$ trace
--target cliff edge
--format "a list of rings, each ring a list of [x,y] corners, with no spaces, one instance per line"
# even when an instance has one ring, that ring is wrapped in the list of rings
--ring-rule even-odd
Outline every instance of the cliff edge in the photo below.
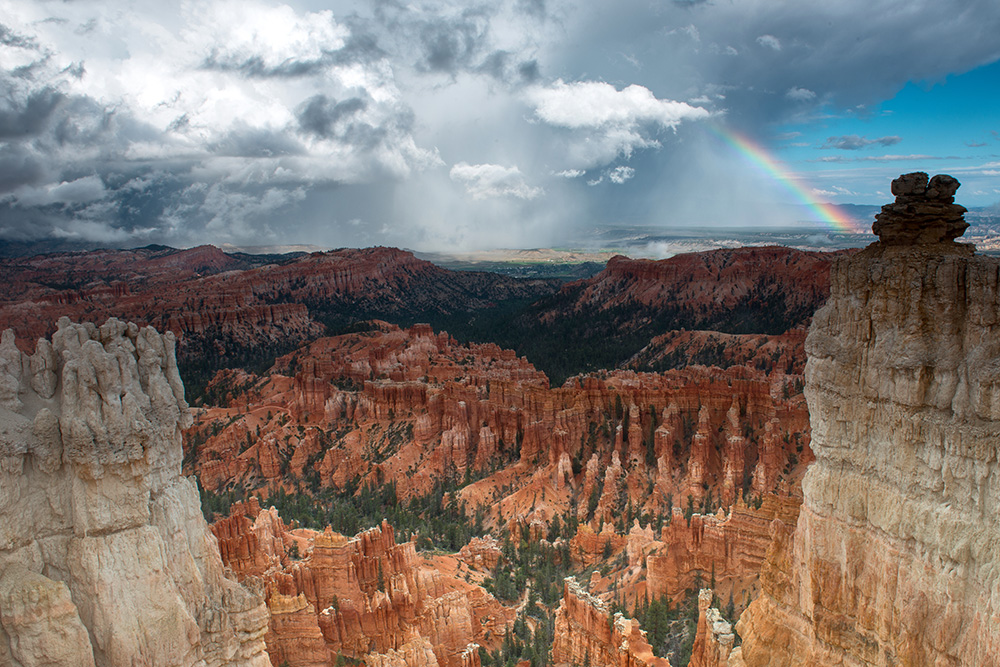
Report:
[[[17,350],[13,331],[5,330],[0,341],[0,664],[27,667],[35,665],[233,667],[263,667],[271,665],[263,646],[269,618],[261,592],[226,578],[215,540],[201,514],[195,483],[181,476],[181,429],[191,423],[176,365],[174,336],[111,319],[101,326],[73,324],[63,317],[51,339],[40,339],[31,357]]]
[[[974,255],[972,246],[953,242],[965,231],[964,208],[952,203],[959,182],[950,177],[915,173],[892,181],[896,201],[884,207],[873,228],[881,239],[853,257],[838,260],[831,272],[831,298],[816,314],[807,340],[806,388],[816,460],[803,479],[804,500],[794,534],[773,525],[774,540],[762,573],[762,594],[741,617],[737,629],[744,642],[729,664],[764,665],[971,665],[986,667],[1000,665],[1000,478],[997,453],[1000,436],[1000,260]]]

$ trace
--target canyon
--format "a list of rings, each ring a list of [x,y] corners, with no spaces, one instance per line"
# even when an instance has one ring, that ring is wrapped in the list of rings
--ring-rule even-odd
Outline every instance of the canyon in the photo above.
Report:
[[[1000,609],[998,577],[997,376],[1000,263],[956,242],[965,228],[953,178],[910,173],[893,182],[895,202],[884,207],[875,224],[880,240],[864,250],[825,254],[766,248],[717,251],[656,262],[613,257],[604,272],[562,287],[474,278],[425,291],[434,269],[404,252],[382,249],[312,254],[256,266],[205,247],[183,257],[154,248],[130,256],[148,289],[86,283],[99,261],[128,262],[118,251],[68,273],[82,299],[64,303],[86,316],[102,301],[129,304],[129,290],[149,300],[154,285],[200,285],[171,305],[211,287],[206,303],[244,293],[243,305],[298,308],[298,328],[269,367],[224,367],[208,382],[200,408],[188,409],[176,361],[178,337],[111,318],[100,327],[64,320],[28,354],[26,339],[6,331],[0,348],[0,665],[132,665],[140,656],[150,664],[317,667],[358,660],[380,667],[479,667],[492,661],[587,665],[734,667],[758,665],[999,665]],[[386,312],[402,321],[472,285],[499,300],[532,299],[530,331],[558,331],[583,317],[639,335],[620,365],[568,376],[560,383],[516,351],[493,342],[464,342],[430,324],[400,324],[359,315]],[[180,330],[197,356],[219,325],[169,306],[157,322]],[[60,291],[41,284],[43,265],[0,310],[7,319]],[[380,507],[388,517],[348,530],[343,508]],[[253,319],[254,334],[229,321],[231,335],[252,338],[261,321],[291,322],[276,311]],[[431,513],[464,526],[449,538],[428,528]],[[321,335],[350,308],[360,313],[340,335]],[[424,292],[409,311],[407,285]],[[467,312],[492,307],[486,295]],[[667,314],[650,327],[649,312]]]
[[[407,318],[483,310],[510,299],[533,299],[555,291],[557,281],[519,280],[491,273],[450,271],[393,248],[341,249],[322,253],[276,256],[229,255],[210,245],[181,250],[153,246],[148,248],[66,253],[0,260],[0,276],[9,287],[0,300],[0,328],[15,327],[18,345],[26,352],[38,337],[50,335],[59,316],[100,321],[112,316],[175,333],[182,365],[193,366],[208,363],[213,371],[223,360],[235,365],[265,355],[273,348],[286,350],[322,334],[327,326],[347,326],[355,315]]]
[[[461,482],[460,498],[470,508],[486,506],[490,525],[539,522],[546,527],[555,517],[573,515],[599,530],[601,522],[618,522],[622,534],[641,513],[669,515],[675,505],[683,510],[686,499],[730,506],[738,498],[761,499],[768,494],[796,495],[797,482],[810,460],[808,416],[800,393],[801,377],[737,366],[724,370],[696,366],[659,374],[616,371],[574,378],[555,390],[528,361],[492,344],[463,344],[422,324],[406,329],[375,321],[367,331],[320,339],[278,360],[268,376],[258,376],[241,371],[221,372],[208,388],[225,407],[201,409],[187,435],[187,461],[204,488],[215,491],[235,482],[252,488],[319,489],[392,483],[401,499],[427,495],[442,478]]]

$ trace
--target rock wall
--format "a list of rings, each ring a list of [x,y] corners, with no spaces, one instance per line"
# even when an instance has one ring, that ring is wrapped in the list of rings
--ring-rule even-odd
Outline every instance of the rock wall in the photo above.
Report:
[[[191,480],[181,477],[181,429],[191,423],[175,361],[175,337],[110,319],[102,326],[72,324],[64,317],[50,340],[40,339],[32,357],[17,350],[12,330],[5,331],[0,342],[0,664],[21,667],[40,665],[94,665],[98,667],[131,667],[135,665],[264,667],[270,663],[263,647],[268,615],[258,584],[242,585],[225,577],[216,542],[202,517],[197,489]]]
[[[794,526],[798,516],[800,499],[767,495],[758,509],[738,502],[728,515],[693,515],[688,523],[677,508],[669,525],[663,527],[659,541],[650,545],[645,561],[647,574],[646,591],[651,599],[666,596],[678,603],[699,577],[706,585],[714,574],[717,592],[724,597],[731,593],[742,605],[757,593],[759,574],[772,538],[771,524],[776,520],[787,526]]]
[[[809,403],[816,460],[803,481],[804,502],[794,534],[778,528],[762,576],[763,595],[742,615],[737,628],[744,640],[740,658],[748,665],[999,665],[1000,661],[1000,483],[997,454],[1000,431],[1000,261],[975,255],[971,247],[951,242],[965,230],[960,207],[951,203],[957,180],[912,173],[892,182],[897,201],[884,207],[875,226],[881,240],[832,269],[832,298],[815,316],[807,341],[806,395]]]

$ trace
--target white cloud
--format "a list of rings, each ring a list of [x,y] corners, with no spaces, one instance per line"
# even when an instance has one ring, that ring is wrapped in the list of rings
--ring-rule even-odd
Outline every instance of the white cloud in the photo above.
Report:
[[[806,88],[798,87],[792,87],[786,92],[785,96],[789,99],[796,101],[809,101],[815,99],[817,95],[815,92]]]
[[[546,123],[572,129],[614,127],[635,127],[642,123],[653,123],[668,128],[676,127],[682,120],[705,118],[710,115],[707,110],[676,101],[657,99],[648,88],[633,84],[620,91],[610,84],[601,82],[588,82],[566,83],[558,79],[551,87],[533,89],[528,96],[535,107],[536,115]]]
[[[769,34],[765,34],[756,38],[757,43],[763,46],[774,50],[775,51],[781,51],[782,45],[778,38]]]
[[[675,34],[679,33],[685,35],[695,42],[701,42],[700,34],[696,26],[690,24],[688,25],[671,31],[667,34]]]
[[[660,146],[659,141],[651,134],[658,130],[674,129],[684,121],[708,118],[711,114],[708,110],[682,102],[656,98],[648,88],[634,84],[619,90],[608,83],[592,81],[569,83],[559,80],[550,86],[532,88],[526,94],[527,101],[534,107],[536,117],[548,125],[571,130],[576,133],[570,143],[568,157],[575,168],[590,168],[609,163],[621,156],[629,157],[635,149]]]
[[[622,184],[633,177],[635,174],[635,169],[627,166],[619,166],[609,170],[607,174],[609,179],[616,184]]]
[[[856,157],[829,156],[808,161],[813,162],[836,163],[861,162],[883,162],[906,161],[947,160],[962,159],[957,156],[937,156],[922,154],[899,155],[889,154],[887,155]]]
[[[583,176],[586,172],[583,170],[571,169],[561,171],[555,172],[552,175],[564,178],[571,179],[577,178]]]
[[[542,188],[529,186],[525,181],[523,176],[517,167],[505,167],[493,164],[482,164],[472,165],[462,162],[453,166],[449,173],[450,179],[463,185],[468,193],[475,199],[480,199],[504,197],[512,197],[525,200],[534,199],[545,193]]]
[[[811,193],[815,195],[831,197],[840,196],[857,196],[859,193],[849,190],[849,189],[834,185],[830,190],[815,188],[811,189]]]

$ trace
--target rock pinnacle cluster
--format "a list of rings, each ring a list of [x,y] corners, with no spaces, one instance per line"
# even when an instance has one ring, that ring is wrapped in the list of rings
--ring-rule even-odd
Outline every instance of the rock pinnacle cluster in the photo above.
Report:
[[[891,193],[897,197],[894,202],[883,206],[871,229],[885,245],[919,245],[951,242],[962,235],[969,225],[964,219],[965,207],[954,203],[954,196],[960,185],[958,180],[948,175],[937,175],[930,179],[925,172],[915,172],[899,176],[891,182]]]

